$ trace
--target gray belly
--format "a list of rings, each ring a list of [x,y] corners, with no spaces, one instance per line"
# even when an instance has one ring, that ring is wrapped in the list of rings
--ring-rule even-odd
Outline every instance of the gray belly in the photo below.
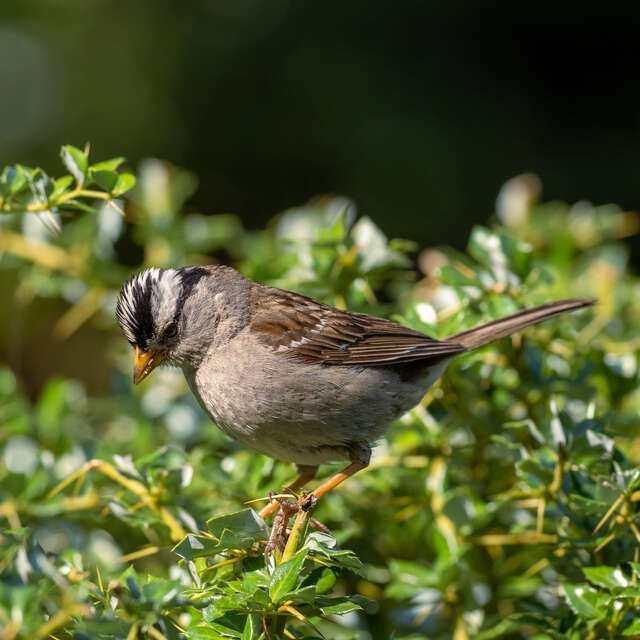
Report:
[[[239,442],[265,455],[299,464],[314,465],[330,460],[348,458],[348,449],[355,443],[373,444],[386,430],[392,421],[417,404],[426,391],[441,374],[447,363],[442,361],[425,372],[404,379],[394,369],[377,367],[350,367],[309,365],[265,351],[248,361],[241,352],[233,357],[213,357],[206,359],[196,373],[184,373],[195,396],[220,429]]]

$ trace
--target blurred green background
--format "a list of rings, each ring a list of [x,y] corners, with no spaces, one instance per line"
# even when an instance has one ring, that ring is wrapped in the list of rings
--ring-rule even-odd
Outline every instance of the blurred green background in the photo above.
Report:
[[[543,178],[546,200],[613,202],[632,210],[640,201],[637,156],[640,139],[638,121],[640,8],[631,2],[587,3],[542,1],[532,5],[498,2],[471,3],[403,1],[395,4],[331,0],[193,0],[185,2],[150,0],[4,0],[0,5],[0,165],[17,161],[55,171],[59,144],[91,141],[96,157],[127,156],[134,167],[142,157],[161,157],[193,171],[202,183],[191,205],[208,213],[229,211],[239,214],[248,227],[259,227],[276,213],[317,193],[346,193],[390,236],[410,237],[423,245],[446,243],[462,249],[472,223],[485,221],[501,184],[512,175],[531,170]]]

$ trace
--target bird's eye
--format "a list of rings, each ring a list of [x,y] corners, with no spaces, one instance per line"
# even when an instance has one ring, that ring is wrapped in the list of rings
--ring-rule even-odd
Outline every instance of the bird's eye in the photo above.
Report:
[[[177,323],[173,322],[164,330],[163,335],[164,338],[172,338],[176,336],[178,332],[178,330]]]

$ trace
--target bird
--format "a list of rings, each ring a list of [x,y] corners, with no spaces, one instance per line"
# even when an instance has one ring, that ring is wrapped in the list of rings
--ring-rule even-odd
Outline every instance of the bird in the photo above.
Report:
[[[440,377],[452,358],[553,317],[590,306],[595,300],[577,299],[559,300],[531,307],[439,340],[393,321],[333,307],[295,292],[255,283],[228,265],[211,265],[170,269],[148,268],[134,274],[122,285],[115,311],[121,329],[134,351],[133,383],[138,384],[160,365],[180,367],[198,403],[224,433],[243,445],[265,455],[296,464],[299,476],[287,489],[297,492],[314,478],[321,463],[344,459],[350,464],[326,480],[311,493],[317,500],[369,464],[372,448],[394,420],[418,404],[432,384]],[[278,502],[272,500],[259,513],[264,519],[278,510]]]

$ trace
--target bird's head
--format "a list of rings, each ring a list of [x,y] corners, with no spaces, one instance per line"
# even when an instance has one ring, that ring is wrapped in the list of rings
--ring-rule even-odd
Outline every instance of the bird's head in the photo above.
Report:
[[[229,291],[236,291],[246,280],[234,270],[227,267],[186,267],[181,269],[169,269],[149,268],[135,274],[123,285],[118,298],[116,309],[117,318],[124,335],[135,350],[133,381],[137,384],[149,375],[153,369],[163,363],[184,368],[188,367],[196,369],[215,343],[221,321],[226,326],[229,315],[238,318],[243,317],[241,305],[229,304]]]

